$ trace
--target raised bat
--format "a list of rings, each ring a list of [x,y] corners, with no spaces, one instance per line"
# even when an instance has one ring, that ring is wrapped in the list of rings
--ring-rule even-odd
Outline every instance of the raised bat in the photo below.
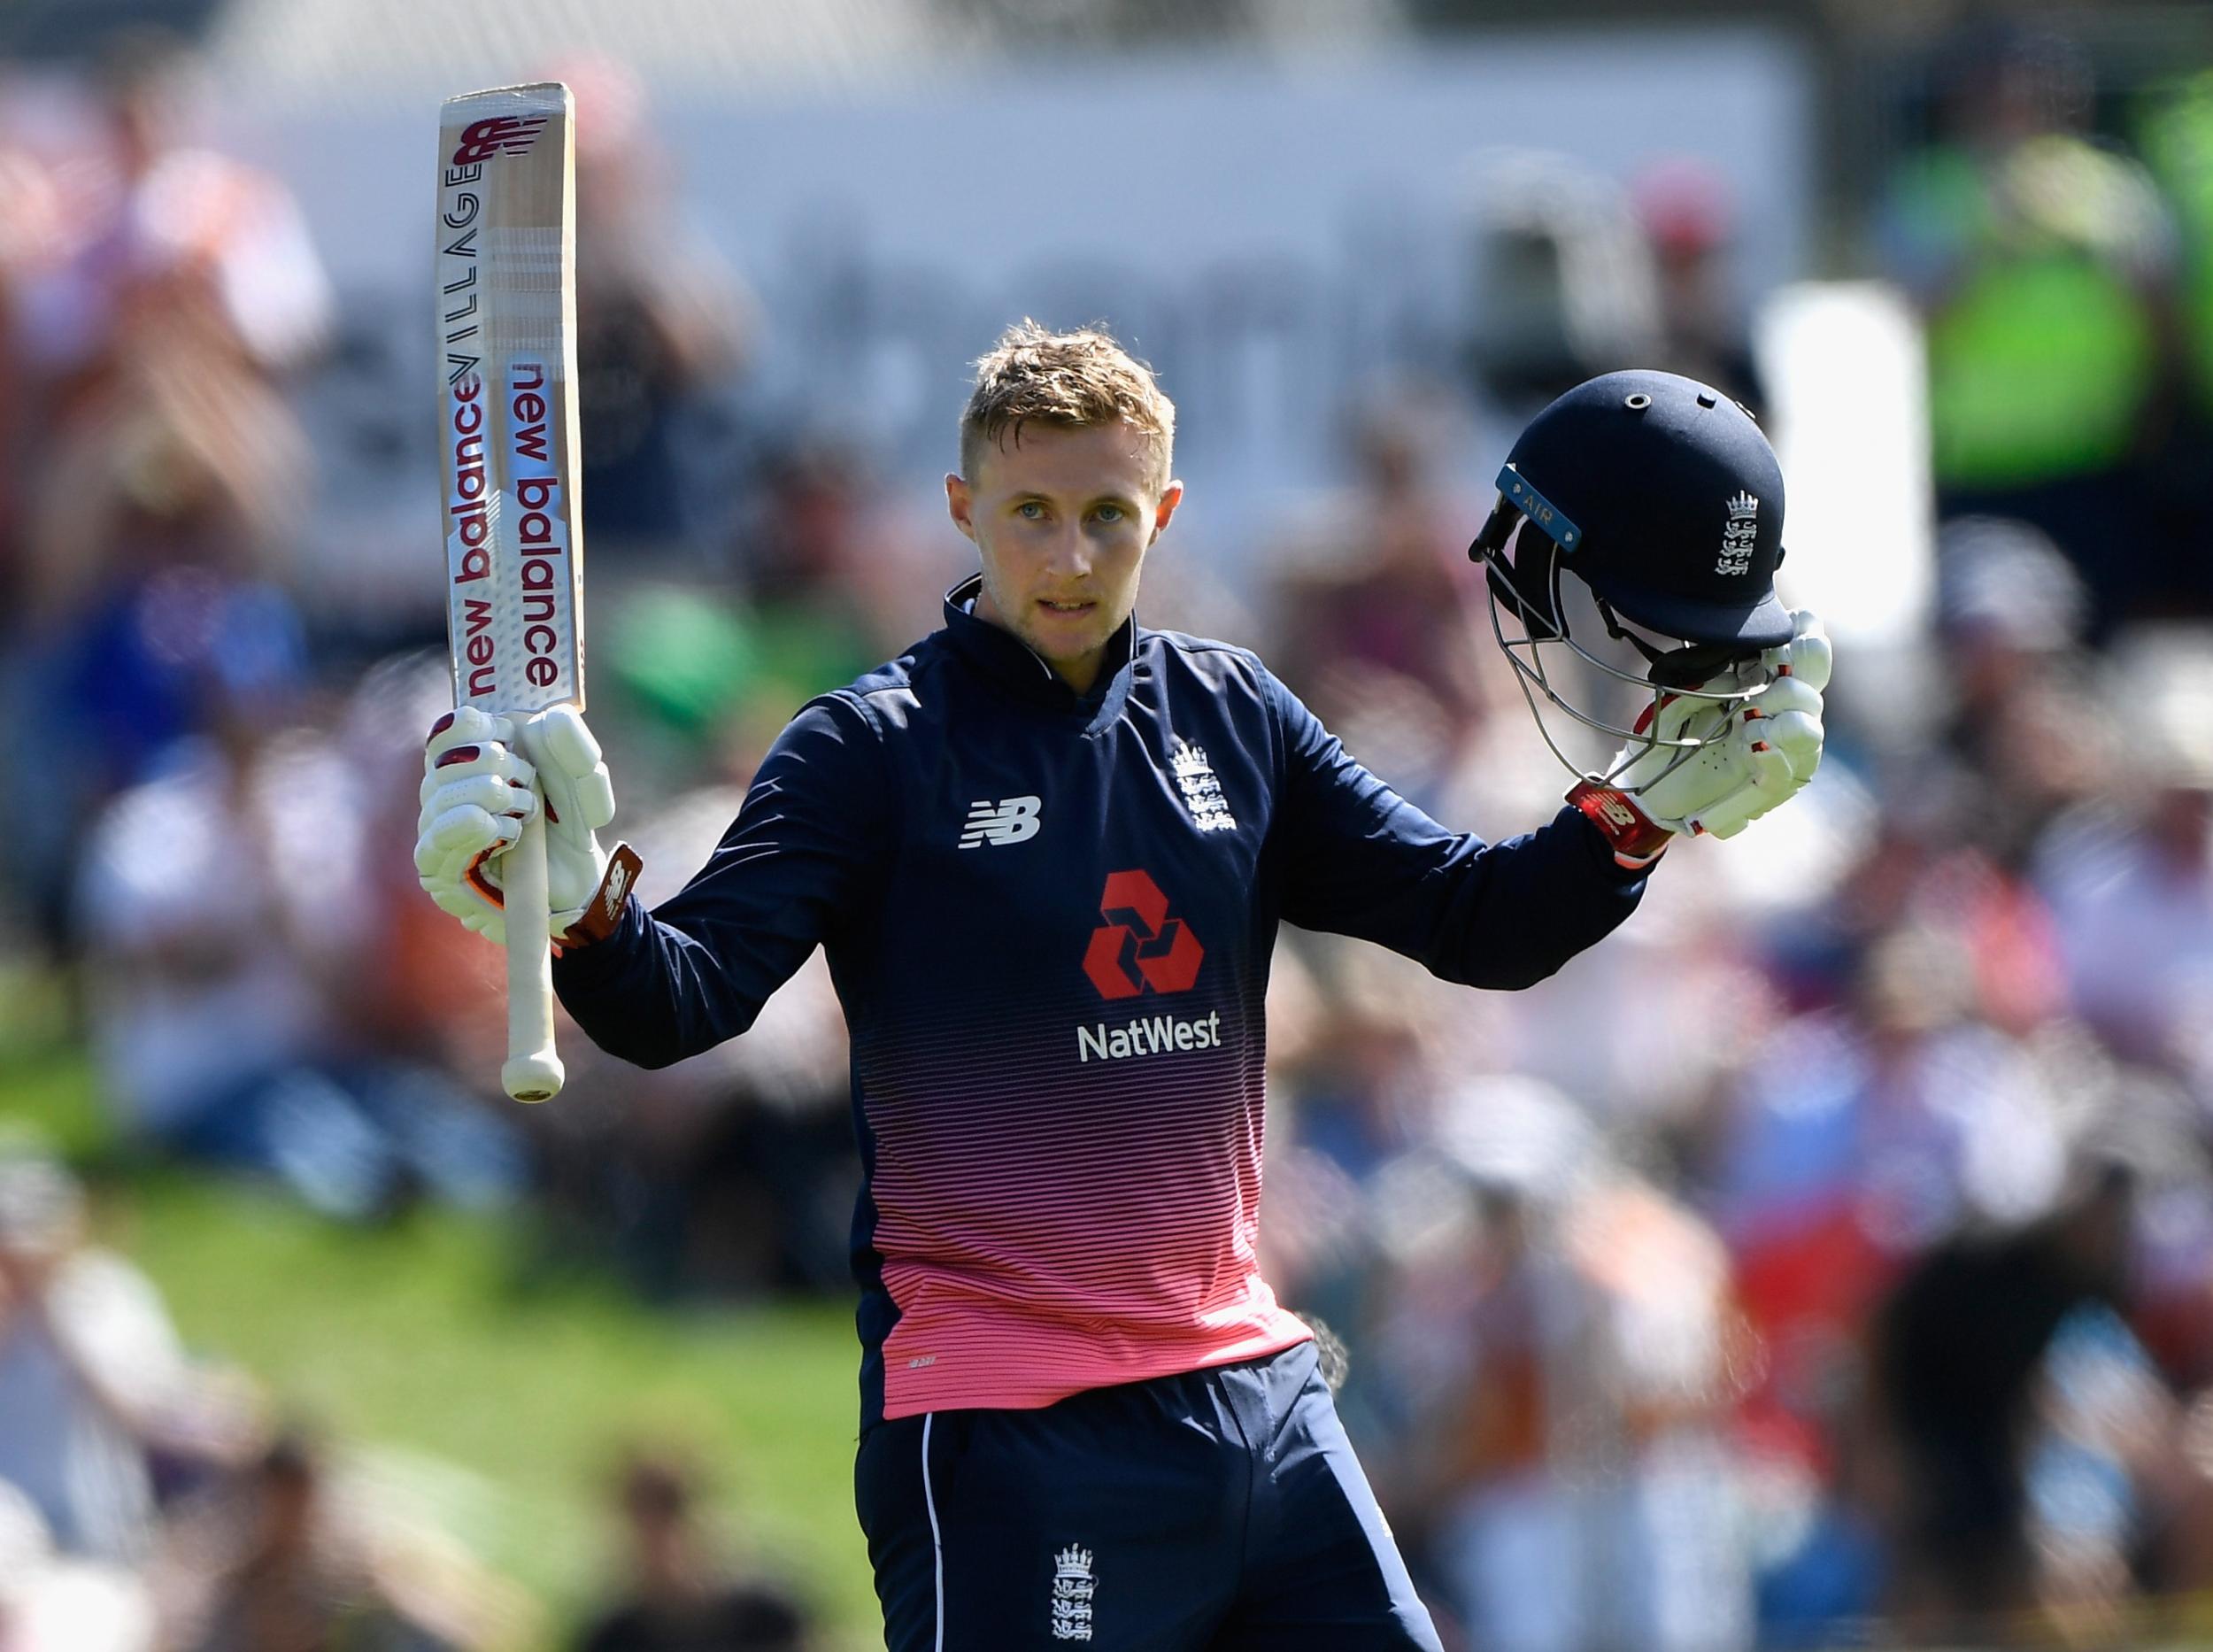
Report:
[[[449,630],[456,704],[474,706],[519,722],[555,704],[585,705],[574,313],[574,99],[565,84],[540,83],[476,91],[444,102],[439,132],[436,305]],[[501,1071],[504,1089],[517,1100],[544,1100],[559,1092],[565,1077],[553,1037],[546,859],[542,819],[536,814],[499,861],[506,915],[509,1054]]]

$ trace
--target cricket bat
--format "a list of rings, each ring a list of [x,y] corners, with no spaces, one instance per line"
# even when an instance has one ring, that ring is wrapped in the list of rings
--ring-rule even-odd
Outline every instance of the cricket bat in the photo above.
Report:
[[[556,704],[585,705],[574,313],[574,99],[565,84],[542,83],[476,91],[443,103],[439,135],[436,303],[449,624],[456,706],[474,706],[520,722]],[[518,1101],[548,1100],[565,1079],[553,1036],[547,873],[542,810],[498,861],[505,907],[509,1043],[502,1085]]]

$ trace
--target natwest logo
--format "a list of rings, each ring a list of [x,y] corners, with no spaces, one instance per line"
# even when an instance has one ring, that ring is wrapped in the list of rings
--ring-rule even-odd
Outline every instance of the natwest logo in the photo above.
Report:
[[[1205,953],[1201,944],[1184,921],[1168,916],[1168,900],[1146,872],[1134,868],[1108,875],[1099,900],[1105,924],[1092,933],[1083,959],[1084,972],[1103,997],[1113,1000],[1136,997],[1148,990],[1160,993],[1182,992],[1194,985]]]
[[[520,155],[527,152],[548,120],[547,115],[528,117],[496,116],[475,121],[465,129],[451,162],[456,167],[480,164],[497,154]]]

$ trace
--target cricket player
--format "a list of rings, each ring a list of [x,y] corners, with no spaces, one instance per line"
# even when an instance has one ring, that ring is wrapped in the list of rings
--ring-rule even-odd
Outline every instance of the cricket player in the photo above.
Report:
[[[1524,435],[1479,544],[1517,667],[1565,706],[1543,651],[1574,645],[1558,564],[1592,571],[1602,612],[1655,660],[1624,754],[1537,831],[1493,846],[1436,823],[1364,769],[1250,651],[1136,622],[1140,573],[1184,496],[1171,467],[1175,411],[1148,371],[1099,331],[1054,334],[1024,322],[980,361],[946,504],[982,567],[945,598],[943,628],[855,683],[805,706],[774,745],[714,856],[682,892],[651,913],[628,899],[636,857],[597,844],[613,802],[597,745],[572,712],[544,713],[520,728],[468,708],[441,720],[428,742],[419,865],[432,895],[474,929],[498,935],[497,854],[544,798],[560,1000],[596,1043],[648,1068],[682,1060],[742,1032],[817,945],[825,947],[850,1027],[852,1099],[866,1177],[852,1233],[863,1355],[856,1493],[892,1652],[1009,1652],[1076,1640],[1101,1650],[1438,1648],[1438,1641],[1334,1411],[1308,1329],[1278,1303],[1255,1263],[1263,1135],[1264,995],[1279,923],[1370,938],[1470,987],[1519,988],[1541,979],[1626,920],[1677,832],[1731,832],[1802,785],[1818,758],[1826,642],[1774,598],[1782,498],[1772,455],[1744,412],[1690,381],[1648,373],[1570,393]]]

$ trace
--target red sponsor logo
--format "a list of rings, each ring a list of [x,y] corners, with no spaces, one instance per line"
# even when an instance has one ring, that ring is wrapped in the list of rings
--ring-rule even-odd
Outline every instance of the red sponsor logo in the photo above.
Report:
[[[1184,922],[1168,915],[1168,900],[1146,872],[1135,868],[1108,875],[1099,900],[1105,923],[1091,934],[1083,961],[1084,972],[1103,997],[1112,1000],[1139,996],[1142,992],[1170,993],[1186,991],[1195,984],[1205,953],[1199,941]]]
[[[465,129],[450,163],[457,167],[481,164],[500,154],[518,156],[528,152],[549,118],[544,114],[531,117],[497,116],[477,120]]]

